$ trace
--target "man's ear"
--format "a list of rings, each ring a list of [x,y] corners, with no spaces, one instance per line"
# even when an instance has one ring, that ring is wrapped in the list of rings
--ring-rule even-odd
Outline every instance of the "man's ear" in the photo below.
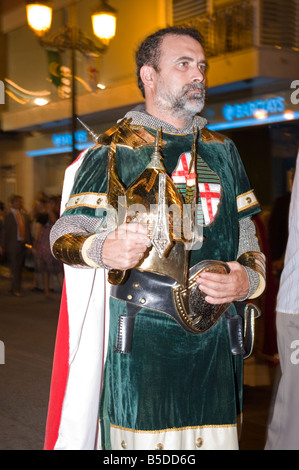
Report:
[[[153,67],[149,65],[143,65],[140,70],[140,76],[145,88],[151,88],[152,90],[154,83],[155,71]]]

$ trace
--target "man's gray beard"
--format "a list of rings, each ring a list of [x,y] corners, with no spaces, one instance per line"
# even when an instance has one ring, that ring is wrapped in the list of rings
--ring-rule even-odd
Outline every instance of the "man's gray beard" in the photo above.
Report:
[[[167,109],[172,112],[176,116],[184,120],[187,122],[192,121],[194,116],[202,111],[204,107],[205,103],[205,87],[201,83],[197,84],[186,85],[179,96],[166,96],[160,95],[158,99],[161,109]],[[192,98],[188,95],[189,90],[194,90]],[[198,94],[195,94],[196,90],[200,90]]]
[[[172,107],[175,114],[188,120],[192,120],[194,116],[202,111],[204,107],[205,103],[205,87],[201,84],[196,85],[187,85],[183,90],[181,96],[175,97],[172,103]],[[190,90],[194,90],[192,98],[187,95]],[[200,93],[196,94],[196,90],[200,90]]]

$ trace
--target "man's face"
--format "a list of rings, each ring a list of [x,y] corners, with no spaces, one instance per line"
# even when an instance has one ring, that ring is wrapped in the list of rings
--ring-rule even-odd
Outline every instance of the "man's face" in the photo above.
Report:
[[[18,198],[14,199],[14,200],[12,204],[12,207],[17,210],[20,210],[22,207],[22,200],[21,198]]]
[[[182,36],[166,35],[161,45],[161,54],[159,62],[158,71],[155,76],[155,104],[161,110],[170,111],[174,114],[188,120],[203,109],[205,101],[205,74],[206,64],[205,55],[202,47],[194,38],[187,36]]]

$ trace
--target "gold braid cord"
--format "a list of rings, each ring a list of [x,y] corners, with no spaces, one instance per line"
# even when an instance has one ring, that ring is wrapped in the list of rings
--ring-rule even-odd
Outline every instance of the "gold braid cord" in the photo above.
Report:
[[[266,273],[266,262],[264,254],[260,252],[253,251],[249,251],[244,253],[239,257],[237,261],[242,265],[251,269],[259,274],[259,283],[258,287],[255,292],[251,295],[250,299],[256,298],[262,294],[265,288],[266,282],[265,283]]]

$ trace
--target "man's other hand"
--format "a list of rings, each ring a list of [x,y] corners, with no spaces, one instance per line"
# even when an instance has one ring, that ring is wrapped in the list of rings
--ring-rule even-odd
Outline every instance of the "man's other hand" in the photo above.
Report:
[[[249,289],[249,280],[245,269],[236,261],[227,263],[230,268],[230,274],[221,274],[204,272],[199,275],[197,282],[200,290],[206,294],[205,300],[209,303],[216,304],[229,303],[243,298],[247,296]]]

